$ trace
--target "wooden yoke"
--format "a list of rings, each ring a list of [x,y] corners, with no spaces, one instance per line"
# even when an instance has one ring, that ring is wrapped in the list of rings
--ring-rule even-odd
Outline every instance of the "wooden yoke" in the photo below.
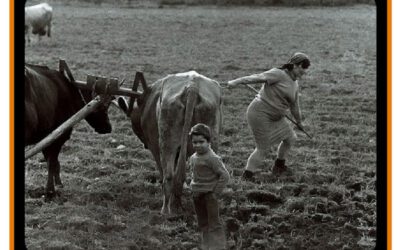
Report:
[[[86,89],[92,89],[92,93],[103,94],[110,94],[117,93],[119,89],[119,85],[118,80],[117,78],[110,78],[110,79],[103,77],[99,76],[87,75]]]
[[[59,62],[59,72],[65,75],[65,72],[72,83],[73,82],[75,81],[75,80],[67,64],[66,65],[66,61],[62,59],[60,59]]]
[[[119,87],[118,78],[108,78],[99,76],[87,75],[87,82],[75,80],[65,60],[60,59],[59,64],[59,72],[67,76],[74,85],[80,89],[85,89],[92,90],[93,94],[108,95],[117,95],[128,96],[132,98],[136,98],[141,96],[143,92],[135,91],[138,89],[132,90],[128,89]],[[143,74],[141,72],[137,72],[142,75],[138,77],[138,81],[142,81],[143,89],[146,90],[147,86],[144,80]],[[135,82],[137,77],[135,75]]]
[[[142,85],[143,92],[142,95],[146,95],[149,90],[145,79],[143,73],[143,68],[138,68],[138,69],[135,75],[134,82],[132,88],[132,92],[138,92],[137,90],[140,82]],[[134,104],[140,96],[131,96],[129,103],[127,114],[129,117],[132,112]]]

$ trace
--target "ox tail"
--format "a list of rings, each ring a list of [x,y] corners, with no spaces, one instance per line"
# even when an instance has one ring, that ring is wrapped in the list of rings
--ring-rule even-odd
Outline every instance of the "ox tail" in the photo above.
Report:
[[[193,84],[187,88],[187,97],[186,101],[185,110],[184,123],[181,136],[181,145],[180,149],[179,156],[174,172],[173,185],[173,190],[172,194],[174,197],[169,201],[174,203],[174,199],[180,206],[180,201],[183,190],[183,183],[185,179],[186,175],[185,170],[186,172],[186,160],[188,140],[189,136],[188,135],[191,127],[194,110],[196,104],[197,96],[199,91],[198,87]]]

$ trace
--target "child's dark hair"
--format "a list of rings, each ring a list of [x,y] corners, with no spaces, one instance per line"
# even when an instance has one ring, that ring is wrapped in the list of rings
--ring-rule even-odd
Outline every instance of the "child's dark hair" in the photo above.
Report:
[[[204,137],[208,142],[210,142],[211,136],[211,132],[209,126],[206,125],[202,123],[197,123],[199,124],[194,125],[191,129],[189,133],[189,136],[192,137],[192,135],[200,135]]]

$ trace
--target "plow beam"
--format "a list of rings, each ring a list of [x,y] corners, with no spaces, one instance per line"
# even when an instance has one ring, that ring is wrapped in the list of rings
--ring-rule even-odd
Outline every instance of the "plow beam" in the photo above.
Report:
[[[31,157],[41,151],[52,143],[68,129],[71,128],[93,111],[99,106],[106,102],[111,101],[112,96],[97,96],[90,102],[86,105],[57,128],[47,136],[31,148],[25,151],[25,160]]]

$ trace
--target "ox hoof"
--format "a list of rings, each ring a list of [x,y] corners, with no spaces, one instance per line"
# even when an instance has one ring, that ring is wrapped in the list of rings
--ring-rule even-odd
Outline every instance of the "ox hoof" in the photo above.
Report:
[[[179,221],[184,220],[184,215],[182,214],[170,214],[166,219],[171,222],[175,221]]]
[[[54,191],[47,191],[45,197],[45,202],[49,202],[51,201],[58,196],[60,196],[60,192]]]
[[[56,197],[56,193],[54,192],[47,192],[44,198],[45,203],[46,202],[50,202]]]
[[[167,209],[163,207],[164,208],[162,208],[160,213],[163,215],[169,215],[170,214],[168,210],[169,209]]]

